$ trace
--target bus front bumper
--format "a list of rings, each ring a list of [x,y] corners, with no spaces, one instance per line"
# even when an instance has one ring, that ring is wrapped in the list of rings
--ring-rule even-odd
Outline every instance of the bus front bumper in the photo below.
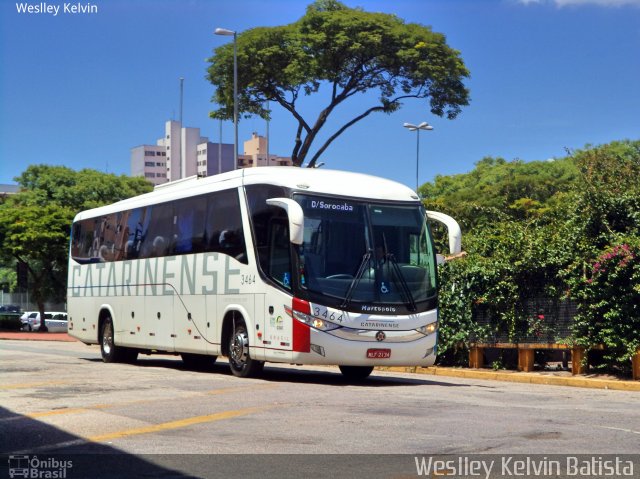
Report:
[[[365,336],[357,339],[348,339],[347,334],[337,335],[333,332],[325,332],[311,328],[308,351],[293,351],[293,363],[308,364],[323,364],[357,366],[430,366],[434,364],[436,358],[437,332],[427,335],[417,334],[410,332],[372,331]]]

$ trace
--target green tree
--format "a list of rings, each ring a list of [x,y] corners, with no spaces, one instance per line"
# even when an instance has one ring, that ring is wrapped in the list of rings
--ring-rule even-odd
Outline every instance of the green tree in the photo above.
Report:
[[[508,162],[501,158],[486,157],[477,163],[471,172],[452,176],[437,176],[434,182],[424,184],[420,189],[421,195],[430,209],[442,210],[456,217],[466,231],[485,223],[490,224],[506,219],[527,219],[540,216],[555,208],[556,204],[565,200],[564,195],[575,187],[580,175],[575,158],[563,158],[552,161],[535,161],[526,163],[519,160]]]
[[[112,174],[107,174],[91,169],[76,171],[64,166],[38,165],[32,165],[16,179],[23,191],[19,194],[21,203],[42,205],[50,203],[59,204],[77,212],[107,204],[147,192],[152,189],[152,185],[142,177],[117,176]]]
[[[4,255],[26,263],[29,275],[31,292],[42,318],[44,318],[44,302],[48,298],[62,299],[66,290],[67,251],[70,226],[75,212],[55,204],[41,205],[26,205],[11,201],[0,207],[0,246]],[[45,321],[40,321],[40,330],[46,331]]]
[[[15,264],[15,260],[14,262],[10,262],[6,265],[0,265],[0,287],[7,292],[14,292],[17,286],[17,274]]]
[[[427,100],[432,114],[453,119],[469,101],[469,93],[462,81],[470,75],[458,52],[447,45],[445,36],[419,24],[405,22],[396,16],[350,8],[335,0],[319,0],[309,6],[304,16],[294,23],[278,27],[250,29],[237,35],[239,112],[246,117],[257,115],[267,119],[270,114],[265,105],[266,100],[278,104],[294,117],[298,124],[291,156],[294,164],[300,166],[310,153],[312,145],[336,108],[354,96],[370,91],[378,94],[378,100],[331,133],[310,159],[308,166],[312,167],[328,146],[348,128],[375,112],[392,113],[400,108],[403,100],[413,98]],[[209,60],[208,79],[216,88],[213,100],[221,106],[210,114],[213,118],[233,119],[233,44],[226,44],[217,48]],[[328,96],[325,108],[306,117],[307,112],[299,103],[300,97],[318,93],[323,86]]]
[[[62,166],[35,165],[30,167],[16,179],[22,188],[21,192],[8,198],[0,207],[0,255],[5,262],[19,261],[27,263],[31,295],[37,304],[42,318],[44,317],[44,303],[48,299],[62,300],[66,293],[67,261],[70,228],[75,214],[82,210],[117,201],[152,190],[152,185],[143,179],[102,173],[87,169],[78,172]],[[41,330],[46,330],[45,322],[41,321]]]

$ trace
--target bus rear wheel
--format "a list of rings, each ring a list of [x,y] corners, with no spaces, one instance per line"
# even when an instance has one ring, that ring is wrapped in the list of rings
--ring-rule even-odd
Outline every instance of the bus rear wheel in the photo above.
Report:
[[[250,357],[248,332],[244,323],[236,325],[235,330],[230,336],[228,345],[229,363],[231,371],[236,377],[250,377],[258,375],[262,371],[264,366],[264,362],[255,360]]]
[[[353,381],[362,381],[366,379],[370,375],[373,370],[373,366],[339,366],[340,371],[346,379]]]
[[[102,323],[100,338],[101,353],[103,361],[107,363],[120,362],[133,362],[137,359],[138,351],[134,349],[117,346],[114,340],[114,331],[113,322],[110,316],[107,316]]]

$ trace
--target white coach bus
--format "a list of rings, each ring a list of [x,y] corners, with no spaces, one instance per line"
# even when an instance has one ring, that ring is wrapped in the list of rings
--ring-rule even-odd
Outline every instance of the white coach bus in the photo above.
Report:
[[[153,192],[78,214],[73,222],[68,275],[69,334],[87,344],[99,344],[104,362],[133,361],[139,353],[167,352],[180,354],[187,365],[212,364],[219,355],[228,356],[232,374],[244,377],[259,373],[266,362],[339,365],[343,374],[353,379],[367,378],[375,365],[431,366],[436,358],[437,316],[436,256],[424,208],[413,190],[394,182],[372,176],[327,170],[279,167],[264,167],[236,171],[205,178],[188,178],[157,187]],[[457,223],[448,216],[429,211],[429,216],[448,225],[452,254],[460,250],[460,233]]]

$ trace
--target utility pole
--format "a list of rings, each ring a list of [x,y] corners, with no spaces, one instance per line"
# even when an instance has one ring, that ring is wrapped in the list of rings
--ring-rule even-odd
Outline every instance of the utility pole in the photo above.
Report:
[[[179,119],[181,127],[182,129],[183,123],[183,88],[184,78],[181,77],[179,78],[180,82],[180,96],[179,115]]]

